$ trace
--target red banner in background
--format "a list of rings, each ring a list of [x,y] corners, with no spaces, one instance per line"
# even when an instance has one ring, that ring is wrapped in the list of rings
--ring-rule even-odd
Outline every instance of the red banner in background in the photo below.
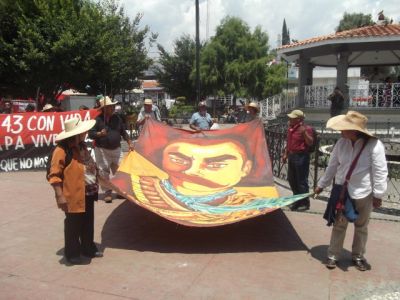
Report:
[[[96,109],[91,110],[60,112],[42,112],[9,114],[0,114],[0,172],[16,171],[28,169],[37,169],[44,168],[49,149],[54,145],[57,134],[64,130],[64,122],[71,118],[77,117],[83,120],[87,120],[94,119],[99,113]]]

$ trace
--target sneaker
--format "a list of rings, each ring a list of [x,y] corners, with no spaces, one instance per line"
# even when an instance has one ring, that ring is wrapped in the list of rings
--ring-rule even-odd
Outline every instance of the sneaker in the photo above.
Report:
[[[106,192],[105,194],[104,201],[107,203],[112,203],[113,197],[112,198],[112,193],[110,192]]]
[[[103,252],[99,251],[93,251],[95,252],[87,253],[88,252],[81,253],[85,256],[91,258],[100,258],[104,256]]]
[[[66,258],[67,262],[72,265],[78,265],[82,264],[82,259],[79,257],[73,257],[69,258]]]
[[[296,210],[299,211],[305,211],[310,209],[311,208],[307,205],[299,205]]]
[[[352,259],[354,266],[360,271],[364,271],[368,270],[369,266],[365,259]]]
[[[335,269],[337,265],[337,261],[335,259],[329,258],[328,257],[326,264],[325,264],[328,269]]]

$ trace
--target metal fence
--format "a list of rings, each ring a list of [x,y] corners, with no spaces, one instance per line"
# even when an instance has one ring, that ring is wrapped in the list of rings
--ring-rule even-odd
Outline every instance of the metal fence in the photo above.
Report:
[[[389,108],[400,109],[400,83],[362,83],[357,84],[348,84],[349,107],[376,108],[388,109]],[[324,107],[328,108],[331,104],[327,97],[333,92],[335,85],[321,85],[319,86],[313,85],[304,86],[304,94],[305,106],[308,108],[320,108]]]
[[[384,142],[388,161],[388,168],[389,172],[388,181],[388,190],[383,200],[381,211],[386,213],[400,215],[400,162],[396,161],[400,156],[400,142],[393,142],[390,129],[394,125],[389,123],[383,124],[373,124],[370,130]],[[328,164],[331,150],[336,142],[339,138],[340,134],[323,128],[322,124],[314,123],[313,126],[318,132],[317,151],[311,153],[310,163],[309,182],[310,190],[316,187],[318,181],[323,175]],[[278,122],[266,127],[266,136],[272,165],[273,175],[283,181],[285,185],[289,186],[287,179],[287,163],[283,165],[282,158],[282,153],[286,146],[287,134],[287,126],[285,122]],[[330,193],[330,187],[320,195],[327,199]],[[385,126],[391,126],[386,129]]]
[[[296,107],[297,99],[297,89],[290,91],[286,91],[280,94],[275,95],[260,101],[260,115],[263,120],[271,120],[275,119],[282,113],[293,109]]]

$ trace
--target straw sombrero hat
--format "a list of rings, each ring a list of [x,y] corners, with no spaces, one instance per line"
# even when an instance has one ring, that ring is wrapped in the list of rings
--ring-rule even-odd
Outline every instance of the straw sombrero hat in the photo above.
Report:
[[[329,128],[340,131],[345,130],[356,130],[364,133],[372,137],[373,137],[373,134],[368,131],[366,127],[367,122],[368,118],[364,115],[358,112],[354,111],[349,111],[344,115],[340,115],[330,118],[327,123],[326,127]]]
[[[247,108],[250,108],[251,107],[257,110],[258,113],[259,110],[259,106],[257,102],[250,102],[247,106]]]
[[[99,100],[100,106],[100,108],[102,108],[106,106],[115,105],[119,102],[117,101],[115,101],[115,102],[111,100],[112,99],[107,96],[103,97]]]
[[[56,140],[56,142],[60,141],[73,136],[86,132],[94,126],[96,122],[95,120],[82,121],[78,118],[73,118],[64,122],[64,126],[65,130],[58,134]]]

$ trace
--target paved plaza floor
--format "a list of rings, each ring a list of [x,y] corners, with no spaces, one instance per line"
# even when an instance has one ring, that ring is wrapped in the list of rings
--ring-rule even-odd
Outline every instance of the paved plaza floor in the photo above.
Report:
[[[349,227],[343,259],[337,269],[328,271],[323,264],[331,230],[320,215],[327,203],[312,199],[311,210],[306,213],[279,210],[264,216],[226,226],[207,228],[192,228],[175,224],[124,200],[115,200],[110,205],[100,200],[95,206],[95,241],[104,252],[104,257],[88,260],[84,265],[72,266],[67,264],[63,258],[63,213],[56,207],[52,189],[45,180],[45,172],[0,173],[0,299],[264,299],[400,299],[400,223],[398,217],[389,217],[375,214],[370,224],[367,258],[372,267],[370,271],[360,272],[351,265],[350,254],[353,226]],[[279,187],[282,194],[291,194],[286,189]]]

